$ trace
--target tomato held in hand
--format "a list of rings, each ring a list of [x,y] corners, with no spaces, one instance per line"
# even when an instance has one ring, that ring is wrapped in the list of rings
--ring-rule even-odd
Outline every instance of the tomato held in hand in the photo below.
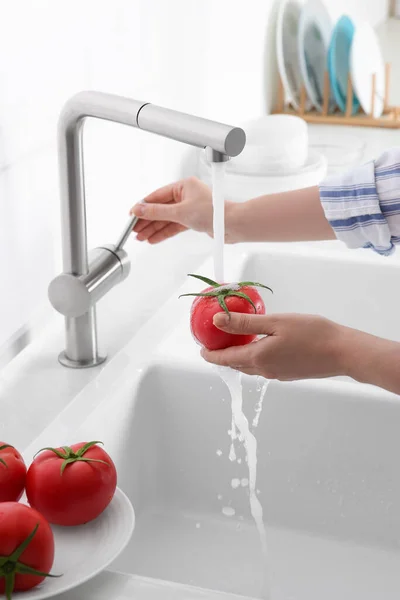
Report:
[[[257,335],[240,335],[228,333],[220,330],[213,323],[214,314],[224,311],[229,315],[230,312],[252,314],[265,314],[265,305],[259,293],[255,288],[260,287],[273,291],[263,284],[250,282],[242,282],[235,284],[225,284],[221,285],[207,278],[191,274],[189,275],[211,285],[200,293],[188,294],[182,296],[196,296],[192,306],[190,323],[192,334],[199,344],[209,350],[224,349],[231,346],[245,345],[250,343],[256,339]]]
[[[22,495],[25,486],[26,472],[26,467],[22,457],[16,449],[10,445],[0,442],[0,502],[18,501]]]
[[[54,556],[54,540],[52,531],[49,524],[42,515],[32,508],[16,502],[3,502],[0,506],[0,594],[5,594],[8,600],[12,599],[12,591],[23,591],[28,590],[38,585],[48,576],[53,577],[49,572],[53,564]]]
[[[93,441],[88,443],[77,443],[70,447],[66,446],[59,448],[45,448],[37,454],[27,473],[26,486],[27,497],[30,505],[43,514],[50,523],[65,526],[74,526],[83,524],[93,520],[101,514],[112,500],[116,489],[117,477],[115,466],[109,455],[96,444],[101,442]]]

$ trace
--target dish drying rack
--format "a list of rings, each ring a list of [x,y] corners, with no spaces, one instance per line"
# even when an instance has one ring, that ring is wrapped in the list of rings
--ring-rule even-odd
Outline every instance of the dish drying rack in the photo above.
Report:
[[[375,107],[376,89],[376,74],[372,74],[371,99],[371,110],[370,114],[366,114],[360,107],[356,114],[352,115],[354,93],[350,74],[348,77],[346,107],[344,114],[337,107],[334,113],[328,113],[330,93],[330,87],[329,74],[326,70],[324,74],[323,104],[321,113],[315,109],[307,110],[307,93],[304,85],[301,86],[299,108],[295,109],[289,102],[285,102],[285,92],[281,77],[279,77],[278,92],[278,99],[276,107],[272,114],[288,114],[299,116],[309,123],[353,126],[378,127],[400,129],[400,106],[395,107],[389,106],[390,78],[391,66],[388,62],[385,66],[385,82],[384,105],[382,116],[377,118],[373,116]]]

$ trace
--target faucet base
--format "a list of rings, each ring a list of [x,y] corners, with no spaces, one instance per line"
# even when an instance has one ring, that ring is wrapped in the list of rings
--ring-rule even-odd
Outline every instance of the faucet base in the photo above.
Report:
[[[64,350],[58,356],[59,363],[64,366],[70,368],[81,369],[95,367],[100,365],[106,361],[108,355],[98,356],[94,359],[89,361],[87,360],[80,360],[78,361],[70,359],[66,354]]]

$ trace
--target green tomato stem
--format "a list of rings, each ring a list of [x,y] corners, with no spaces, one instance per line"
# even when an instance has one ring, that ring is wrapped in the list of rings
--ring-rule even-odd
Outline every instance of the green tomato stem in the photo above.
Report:
[[[3,444],[5,445],[0,446],[0,451],[1,451],[7,448],[13,448],[12,446],[8,444]],[[1,459],[0,457],[0,463],[4,465],[7,469],[8,467],[8,466],[4,459]]]
[[[15,580],[15,574],[21,574],[32,575],[42,577],[59,577],[62,575],[55,575],[37,570],[19,561],[19,558],[29,545],[37,532],[39,525],[38,523],[33,530],[23,542],[16,548],[12,554],[6,557],[0,557],[0,577],[4,577],[5,581],[5,593],[7,600],[12,600],[12,594],[14,590]]]
[[[102,441],[92,441],[85,444],[75,453],[70,446],[63,446],[62,449],[64,453],[57,449],[52,447],[47,447],[43,448],[37,452],[34,456],[34,458],[41,452],[46,450],[51,451],[59,458],[63,461],[60,468],[60,474],[63,474],[67,466],[76,462],[95,462],[104,464],[107,466],[111,465],[107,462],[99,459],[85,458],[84,459],[84,455],[89,449],[97,444],[103,444]]]
[[[230,317],[230,313],[226,303],[226,297],[239,297],[249,302],[253,308],[255,313],[257,313],[257,309],[255,304],[251,298],[245,293],[240,291],[241,288],[246,287],[261,287],[268,290],[273,293],[272,289],[262,283],[246,281],[235,284],[235,287],[221,285],[209,278],[193,274],[189,274],[188,276],[196,278],[206,283],[214,288],[207,292],[193,293],[188,293],[180,295],[179,298],[188,296],[203,297],[216,298],[219,304],[226,314]]]

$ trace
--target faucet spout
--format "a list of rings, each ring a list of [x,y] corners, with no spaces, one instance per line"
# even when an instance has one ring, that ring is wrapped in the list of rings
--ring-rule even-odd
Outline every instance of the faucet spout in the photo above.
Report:
[[[203,148],[210,147],[215,151],[230,157],[235,157],[241,153],[245,145],[246,140],[245,133],[241,128],[231,126],[150,104],[146,104],[138,112],[138,125],[141,129],[194,146]]]
[[[91,294],[93,278],[102,285],[97,285],[96,290],[106,290],[125,278],[127,258],[120,247],[103,246],[101,257],[98,252],[95,260],[91,262],[88,255],[83,157],[83,126],[86,118],[94,118],[116,122],[138,128],[191,145],[206,149],[208,158],[218,162],[238,155],[243,150],[246,138],[242,129],[132,99],[94,91],[85,91],[77,94],[67,101],[60,115],[58,129],[58,143],[62,228],[63,270],[65,277],[56,278],[50,285],[50,302],[66,317],[66,349],[59,357],[62,364],[72,367],[85,367],[94,366],[104,361],[106,357],[98,352],[95,304],[101,292]],[[83,306],[88,308],[84,314],[79,314]]]

